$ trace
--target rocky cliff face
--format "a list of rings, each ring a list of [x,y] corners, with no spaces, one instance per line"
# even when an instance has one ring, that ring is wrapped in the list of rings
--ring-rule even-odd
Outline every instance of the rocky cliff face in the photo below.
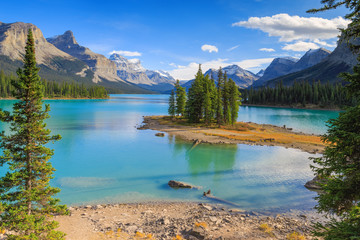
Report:
[[[52,38],[47,38],[47,41],[54,45],[54,46],[62,51],[67,53],[72,56],[86,63],[89,67],[94,73],[93,82],[97,83],[105,79],[111,81],[117,82],[122,80],[117,74],[116,64],[104,56],[93,52],[89,49],[78,44],[72,32],[73,31],[66,31],[63,35],[59,35]]]
[[[346,42],[339,40],[337,46],[334,51],[317,64],[311,67],[274,79],[265,84],[271,86],[275,86],[279,81],[283,81],[284,85],[292,85],[294,81],[320,81],[323,83],[329,82],[332,83],[340,82],[343,80],[338,77],[339,73],[344,72],[352,72],[353,66],[357,64],[357,55],[352,52]],[[359,45],[360,43],[360,38],[350,41],[354,44]]]
[[[42,33],[41,30],[34,25],[29,23],[15,22],[17,23],[0,23],[0,55],[4,55],[9,57],[12,61],[20,60],[21,62],[25,52],[25,48],[28,32],[28,28],[32,30],[35,42],[36,57],[38,64],[43,64],[51,68],[56,69],[56,65],[51,64],[51,59],[57,58],[61,58],[66,60],[75,61],[77,60],[65,52],[61,51],[51,44],[47,42]]]
[[[323,48],[318,49],[310,50],[303,55],[300,60],[293,58],[278,58],[274,59],[272,63],[269,66],[264,72],[263,76],[252,86],[257,87],[264,85],[267,85],[269,81],[293,73],[307,69],[319,63],[328,57],[332,52]]]
[[[117,72],[118,76],[126,81],[130,83],[135,84],[149,90],[157,91],[161,92],[165,92],[173,88],[175,81],[168,73],[162,71],[158,71],[146,70],[141,64],[140,60],[136,59],[128,59],[118,54],[114,53],[108,58],[116,64]]]
[[[265,70],[262,77],[252,85],[256,87],[264,84],[268,81],[277,77],[285,75],[289,73],[293,68],[296,63],[299,59],[295,58],[287,57],[289,58],[275,58],[271,63]]]
[[[318,48],[320,49],[312,49],[305,53],[305,55],[297,62],[295,64],[289,73],[294,72],[300,71],[307,68],[311,67],[317,64],[323,60],[325,58],[331,54],[331,51],[328,50],[323,48]]]
[[[259,77],[255,75],[255,74],[240,67],[236,65],[232,65],[225,67],[222,70],[224,74],[226,72],[228,78],[233,80],[236,84],[237,85],[242,88],[245,88],[251,85],[257,80],[259,79]],[[213,69],[208,69],[210,70],[206,71],[204,75],[208,75],[213,77],[213,79],[217,82],[218,78],[218,74],[219,70]]]

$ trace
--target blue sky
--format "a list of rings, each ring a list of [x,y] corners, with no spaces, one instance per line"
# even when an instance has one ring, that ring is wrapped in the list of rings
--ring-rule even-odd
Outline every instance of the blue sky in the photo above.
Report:
[[[18,21],[32,23],[41,29],[45,37],[49,37],[63,33],[67,30],[72,30],[79,44],[88,47],[95,52],[108,56],[112,51],[118,51],[128,58],[136,58],[140,59],[144,67],[150,69],[160,69],[168,71],[176,78],[183,80],[190,79],[196,72],[197,64],[202,63],[204,71],[211,66],[216,68],[234,63],[255,73],[269,64],[274,57],[285,56],[301,56],[310,48],[324,47],[330,50],[334,49],[338,34],[337,27],[346,25],[346,21],[342,17],[348,12],[343,8],[322,13],[314,14],[305,13],[308,9],[321,6],[320,0],[116,0],[88,1],[78,0],[32,0],[2,1],[0,10],[1,22],[9,23]]]

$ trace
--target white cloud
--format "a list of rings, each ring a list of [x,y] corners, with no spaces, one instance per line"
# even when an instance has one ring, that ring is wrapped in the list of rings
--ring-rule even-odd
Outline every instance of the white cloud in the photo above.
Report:
[[[243,21],[237,22],[232,24],[232,26],[247,27],[246,28],[258,29],[269,34],[269,36],[273,36],[280,37],[280,41],[285,42],[291,42],[295,40],[303,40],[328,39],[335,38],[339,33],[338,28],[344,28],[351,22],[341,17],[331,19],[327,19],[316,17],[309,17],[311,18],[296,16],[291,16],[287,14],[279,14],[269,17],[250,17],[247,21]]]
[[[178,66],[174,63],[170,63],[169,65],[173,67],[177,67]]]
[[[256,71],[260,66],[261,68],[264,64],[268,64],[274,59],[272,58],[264,58],[260,59],[251,59],[245,60],[238,62],[229,62],[228,59],[218,59],[202,63],[201,65],[202,69],[204,72],[211,68],[213,68],[217,69],[220,67],[225,67],[234,64],[238,65],[243,68],[248,70],[252,69]],[[187,66],[182,66],[178,65],[176,69],[169,71],[170,74],[176,79],[182,80],[186,80],[193,79],[199,67],[199,64],[194,62],[190,62]]]
[[[139,52],[135,51],[124,51],[122,50],[116,51],[115,50],[109,53],[110,55],[115,53],[118,54],[123,55],[121,56],[133,57],[139,56],[143,55]]]
[[[315,39],[314,42],[315,43],[325,47],[328,47],[333,48],[337,46],[337,43],[336,42],[330,43],[325,42],[327,41],[322,41],[318,39]]]
[[[271,63],[274,58],[262,58],[258,59],[251,59],[243,60],[239,62],[235,62],[232,64],[235,64],[245,69],[250,70],[256,68],[258,68],[264,65],[264,64],[268,64]]]
[[[230,48],[226,50],[228,51],[232,51],[239,47],[241,45],[237,45]]]
[[[307,51],[311,49],[318,49],[319,47],[320,46],[312,42],[297,41],[296,43],[291,44],[287,44],[283,47],[281,48],[284,50],[296,51],[298,52]]]
[[[201,46],[202,51],[207,51],[211,53],[212,52],[218,52],[218,48],[216,46],[212,45],[205,44]]]
[[[259,50],[259,51],[270,52],[274,52],[276,51],[272,48],[262,48],[260,49]]]

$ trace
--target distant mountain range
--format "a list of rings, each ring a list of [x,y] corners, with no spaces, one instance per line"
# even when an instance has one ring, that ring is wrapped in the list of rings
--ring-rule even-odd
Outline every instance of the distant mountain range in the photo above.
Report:
[[[265,85],[271,80],[291,73],[300,71],[308,68],[313,66],[317,64],[330,55],[330,51],[323,48],[318,48],[320,49],[310,50],[303,55],[300,59],[290,57],[280,58],[275,58],[271,63],[266,69],[263,74],[264,75],[257,80],[253,85],[253,87],[257,87]]]
[[[339,40],[338,45],[333,52],[324,58],[318,63],[312,66],[299,71],[275,78],[267,82],[265,85],[273,87],[279,82],[282,81],[284,85],[290,86],[296,81],[320,81],[323,83],[329,82],[332,83],[340,82],[343,80],[338,77],[339,73],[344,72],[353,72],[353,66],[357,64],[357,55],[353,54],[350,50],[346,42]],[[358,39],[351,41],[355,44],[360,44],[360,39]]]
[[[242,68],[237,65],[231,65],[226,67],[222,68],[222,72],[227,74],[228,79],[232,79],[240,88],[246,88],[250,86],[258,79],[259,79],[259,76],[249,71]],[[216,69],[212,68],[208,70],[207,70],[204,75],[214,79],[216,84],[218,80],[219,69]],[[191,80],[181,85],[187,89],[189,88],[194,80]]]
[[[123,93],[147,93],[162,92],[172,88],[174,85],[175,81],[168,73],[161,71],[153,71],[144,69],[138,60],[131,59],[127,59],[119,55],[117,57],[126,63],[121,64],[113,58],[110,59],[100,54],[92,52],[90,49],[78,44],[74,36],[73,32],[67,30],[64,34],[45,39],[40,29],[33,24],[20,22],[12,23],[4,23],[0,22],[0,68],[9,74],[15,74],[17,68],[22,66],[22,59],[25,47],[28,28],[32,29],[35,41],[36,56],[38,64],[41,69],[39,73],[41,77],[48,80],[61,81],[74,81],[89,84],[96,84],[104,86],[112,92]]]
[[[108,58],[116,64],[117,74],[118,76],[128,82],[136,85],[146,89],[158,92],[165,92],[170,90],[174,88],[175,80],[170,74],[164,71],[158,70],[154,71],[150,70],[146,70],[141,64],[140,60],[136,59],[128,59],[118,54],[114,53]]]
[[[277,78],[285,75],[291,73],[303,70],[313,66],[317,64],[330,55],[331,52],[325,49],[322,48],[314,50],[310,50],[304,54],[304,56],[300,59],[291,57],[275,58],[271,63],[265,70],[261,70],[256,74],[255,74],[236,65],[231,65],[223,68],[222,71],[227,73],[228,78],[231,78],[240,88],[257,87],[264,86],[270,81]],[[205,76],[206,75],[212,76],[216,83],[217,82],[218,74],[218,70],[214,69],[210,69],[205,72]],[[184,87],[189,88],[194,80],[191,80],[183,84]]]
[[[103,55],[92,52],[89,48],[79,45],[71,31],[67,31],[61,35],[45,39],[40,29],[33,24],[20,22],[12,23],[0,23],[0,69],[9,74],[15,74],[17,68],[21,68],[28,28],[32,29],[35,40],[36,58],[41,69],[39,73],[42,78],[57,81],[74,81],[89,84],[96,84],[104,86],[112,93],[152,93],[156,92],[167,93],[174,87],[175,80],[169,73],[159,70],[146,70],[138,59],[129,59],[115,53],[108,58]],[[308,81],[319,80],[323,82],[337,82],[341,80],[336,76],[341,72],[350,71],[357,62],[357,56],[352,53],[346,43],[340,41],[333,53],[323,48],[308,51],[300,59],[289,57],[275,58],[267,68],[255,74],[236,65],[226,66],[222,70],[241,88],[268,86],[275,86],[280,80],[286,85],[291,85],[295,81]],[[209,69],[205,73],[217,81],[218,69]],[[193,80],[183,83],[184,87],[189,88]],[[360,43],[359,38],[355,42]]]

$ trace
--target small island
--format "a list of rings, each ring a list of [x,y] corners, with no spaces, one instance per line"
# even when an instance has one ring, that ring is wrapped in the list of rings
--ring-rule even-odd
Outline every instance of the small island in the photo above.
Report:
[[[215,124],[207,125],[200,123],[193,124],[182,118],[173,118],[169,116],[144,116],[144,125],[138,129],[150,129],[165,132],[177,136],[186,141],[194,142],[194,144],[202,143],[217,144],[244,144],[268,146],[282,146],[288,148],[294,148],[311,153],[322,153],[325,148],[325,144],[321,141],[321,137],[316,135],[295,132],[290,128],[286,128],[286,126],[280,127],[268,124],[258,124],[250,122],[237,122],[232,125],[219,126]]]

